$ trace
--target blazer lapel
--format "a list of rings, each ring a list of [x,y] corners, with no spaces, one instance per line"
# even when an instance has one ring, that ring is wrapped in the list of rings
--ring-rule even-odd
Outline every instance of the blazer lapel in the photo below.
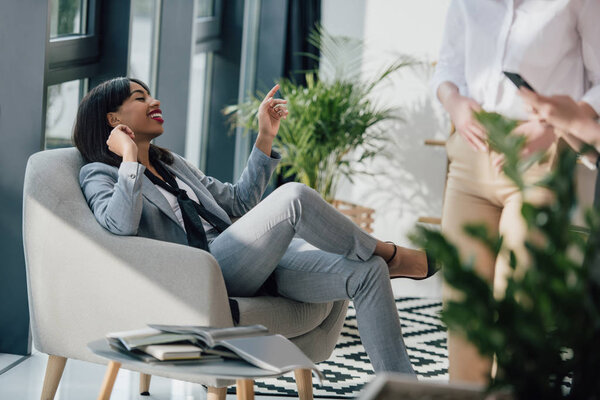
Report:
[[[174,222],[183,230],[179,222],[170,205],[164,196],[145,175],[142,182],[142,193],[144,197],[155,205],[162,212]]]

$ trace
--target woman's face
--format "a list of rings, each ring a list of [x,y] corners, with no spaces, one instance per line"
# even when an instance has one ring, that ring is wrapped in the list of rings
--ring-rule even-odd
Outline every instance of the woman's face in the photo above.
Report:
[[[130,82],[130,95],[123,103],[116,112],[107,113],[107,117],[110,125],[114,127],[120,124],[127,125],[135,134],[137,139],[138,135],[152,138],[160,135],[164,132],[163,124],[164,122],[160,108],[160,102],[149,95],[149,93],[140,85],[134,82]]]

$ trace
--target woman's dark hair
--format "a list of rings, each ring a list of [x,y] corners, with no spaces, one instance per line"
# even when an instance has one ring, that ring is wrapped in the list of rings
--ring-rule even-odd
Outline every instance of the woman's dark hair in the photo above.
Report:
[[[134,82],[140,85],[150,94],[149,88],[146,84],[136,79],[124,77],[120,77],[106,81],[92,89],[82,100],[79,105],[73,135],[74,144],[87,162],[99,162],[118,167],[122,161],[121,157],[109,150],[106,142],[113,128],[109,124],[106,117],[108,113],[117,111],[123,103],[130,95],[130,83]],[[167,150],[151,144],[149,152],[150,161],[159,160],[168,164],[173,164],[173,155]]]

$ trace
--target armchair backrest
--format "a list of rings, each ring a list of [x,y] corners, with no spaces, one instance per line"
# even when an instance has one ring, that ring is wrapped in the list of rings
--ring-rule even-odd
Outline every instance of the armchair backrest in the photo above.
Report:
[[[78,179],[79,171],[84,162],[78,150],[73,148],[42,151],[34,154],[28,160],[25,176],[23,198],[23,240],[25,255],[28,291],[33,336],[36,347],[52,351],[54,336],[60,341],[60,332],[51,327],[61,327],[61,321],[69,304],[60,304],[61,296],[56,296],[58,303],[48,304],[47,299],[54,293],[71,289],[63,286],[70,281],[68,277],[63,275],[69,268],[59,268],[67,263],[69,258],[76,259],[79,263],[83,258],[78,248],[78,232],[83,232],[87,236],[101,235],[98,225],[89,209],[79,185]],[[63,338],[68,341],[68,333]]]
[[[149,323],[160,323],[226,326],[232,325],[225,286],[218,263],[209,253],[191,247],[139,237],[113,235],[98,224],[85,199],[79,185],[78,176],[83,160],[76,148],[40,151],[30,157],[26,169],[24,186],[23,233],[31,324],[35,347],[40,351],[64,357],[94,361],[86,347],[87,343],[102,337],[109,332],[140,328]]]

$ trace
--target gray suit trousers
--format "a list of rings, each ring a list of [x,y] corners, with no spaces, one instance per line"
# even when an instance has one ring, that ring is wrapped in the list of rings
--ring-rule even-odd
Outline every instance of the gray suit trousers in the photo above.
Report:
[[[252,296],[273,273],[280,295],[301,302],[317,303],[352,298],[356,309],[359,332],[368,355],[376,372],[388,371],[414,374],[403,339],[386,263],[381,257],[373,255],[377,240],[366,233],[322,199],[318,193],[302,184],[289,183],[276,190],[211,242],[210,250],[221,266],[229,296]]]

